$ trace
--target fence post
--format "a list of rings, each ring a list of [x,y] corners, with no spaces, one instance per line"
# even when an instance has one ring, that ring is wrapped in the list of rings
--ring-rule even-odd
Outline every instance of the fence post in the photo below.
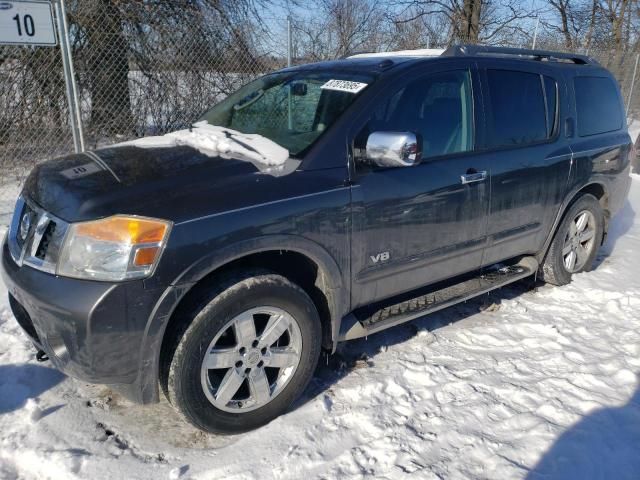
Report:
[[[292,42],[291,21],[291,17],[289,14],[287,17],[287,67],[291,67],[292,59]],[[292,98],[290,88],[288,94],[288,129],[291,131],[293,127],[292,122]]]
[[[85,151],[85,147],[80,105],[71,49],[69,41],[69,33],[64,0],[54,0],[57,24],[66,90],[69,109],[69,114],[75,150],[78,153]]]
[[[628,117],[630,108],[633,91],[634,88],[638,64],[640,58],[640,54],[636,54],[635,64],[630,88],[628,95],[627,103],[626,108],[626,116]]]
[[[291,15],[287,16],[287,67],[291,67],[292,57],[292,38],[291,19]]]

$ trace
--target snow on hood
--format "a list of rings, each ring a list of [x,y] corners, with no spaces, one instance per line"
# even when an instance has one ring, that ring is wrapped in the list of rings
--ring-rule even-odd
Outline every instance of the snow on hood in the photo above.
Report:
[[[227,128],[211,125],[204,121],[193,124],[191,129],[176,131],[160,136],[146,137],[118,144],[117,146],[134,146],[144,148],[157,148],[179,146],[189,146],[208,156],[219,156],[225,158],[232,158],[248,161],[261,168],[283,166],[289,157],[289,151],[265,137],[258,134],[246,134]]]

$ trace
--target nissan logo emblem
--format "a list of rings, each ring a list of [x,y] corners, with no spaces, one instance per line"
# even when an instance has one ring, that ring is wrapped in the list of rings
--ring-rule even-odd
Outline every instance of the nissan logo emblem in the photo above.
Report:
[[[25,212],[22,217],[19,230],[19,234],[20,238],[23,242],[27,238],[31,225],[31,216],[29,212]]]
[[[9,10],[13,8],[13,4],[9,2],[0,2],[0,10]]]

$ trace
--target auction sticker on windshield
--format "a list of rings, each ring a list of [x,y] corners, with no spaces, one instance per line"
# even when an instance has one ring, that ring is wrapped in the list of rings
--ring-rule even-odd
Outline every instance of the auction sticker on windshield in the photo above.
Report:
[[[364,83],[344,80],[337,80],[333,79],[328,81],[321,87],[322,89],[331,90],[341,91],[353,93],[357,93],[364,89],[368,84]]]

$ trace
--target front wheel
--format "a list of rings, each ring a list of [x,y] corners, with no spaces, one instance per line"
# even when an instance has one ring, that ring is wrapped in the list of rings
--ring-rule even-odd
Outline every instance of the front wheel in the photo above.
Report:
[[[313,302],[303,290],[282,276],[271,274],[250,275],[246,274],[226,282],[194,309],[191,322],[166,361],[170,361],[166,386],[170,401],[190,423],[203,430],[218,433],[236,433],[259,427],[283,413],[304,390],[311,379],[319,358],[321,333],[319,316]]]
[[[542,274],[544,281],[557,285],[564,285],[569,283],[573,274],[591,270],[599,247],[602,241],[604,229],[604,216],[602,208],[598,200],[590,194],[585,194],[577,199],[568,210],[556,233],[542,267]]]

